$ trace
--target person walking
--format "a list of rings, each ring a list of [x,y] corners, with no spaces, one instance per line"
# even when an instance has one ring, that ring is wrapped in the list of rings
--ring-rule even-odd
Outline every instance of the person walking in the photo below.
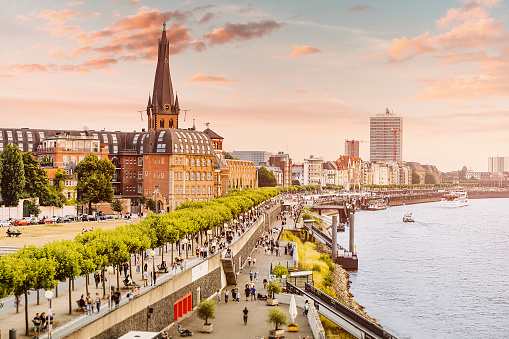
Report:
[[[97,290],[98,286],[98,285],[100,281],[100,276],[98,272],[97,271],[94,273],[94,277],[96,288]]]
[[[142,275],[142,279],[144,283],[144,287],[148,286],[148,272],[145,270]]]
[[[246,285],[245,291],[246,301],[249,301],[249,295],[251,294],[251,290],[249,286],[250,285]]]
[[[225,289],[224,294],[225,300],[225,304],[229,303],[228,302],[229,293],[230,293],[228,289]]]
[[[243,312],[243,317],[244,323],[245,325],[247,324],[248,314],[249,312],[246,306],[245,309],[241,312]]]
[[[251,256],[248,256],[247,260],[248,262],[248,266],[251,266],[251,262],[252,260]]]
[[[238,304],[240,301],[240,295],[239,290],[237,285],[235,285],[235,289],[234,287],[236,297]]]
[[[40,327],[41,323],[41,319],[40,318],[39,313],[36,313],[36,315],[32,321],[33,321],[34,325],[34,339],[39,339],[41,329]]]
[[[263,281],[264,289],[266,289],[268,281],[267,282],[267,277],[264,277]]]
[[[92,304],[92,299],[90,295],[90,293],[88,293],[85,299],[86,305],[86,315],[91,315],[93,313]]]
[[[309,310],[310,304],[309,306],[309,302],[310,301],[306,300],[304,306],[304,310],[303,315],[307,317],[307,315]]]
[[[217,299],[219,305],[221,301],[221,292],[219,288],[217,291]]]
[[[233,287],[231,291],[233,300],[235,301],[237,300],[236,291],[236,287]]]
[[[256,300],[256,290],[254,284],[251,287],[251,300]]]
[[[257,269],[254,274],[254,278],[257,283],[259,280],[259,273]]]
[[[250,281],[252,282],[253,281],[253,277],[254,275],[252,270],[250,270],[249,275]]]
[[[96,292],[95,303],[97,311],[98,314],[100,311],[101,302],[101,298],[98,292],[97,294]]]

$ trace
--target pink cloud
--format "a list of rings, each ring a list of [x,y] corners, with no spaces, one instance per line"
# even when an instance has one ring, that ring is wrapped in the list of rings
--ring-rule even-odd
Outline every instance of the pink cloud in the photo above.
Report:
[[[204,24],[209,22],[214,16],[213,14],[209,12],[210,13],[206,13],[199,21],[200,24]]]
[[[13,64],[6,67],[6,70],[20,71],[29,73],[34,72],[57,72],[58,68],[58,65],[54,64],[49,64],[45,65],[33,63],[34,64],[22,64],[16,63],[18,64]]]
[[[210,33],[204,35],[205,39],[209,40],[211,44],[222,44],[233,41],[239,41],[262,37],[262,36],[267,35],[280,28],[282,25],[272,20],[264,20],[266,21],[254,22],[250,22],[246,24],[235,24],[227,23],[224,27],[214,30]]]
[[[66,3],[66,6],[71,7],[83,6],[84,4],[84,2],[76,1],[73,1]]]
[[[21,15],[17,15],[16,18],[17,19],[25,21],[32,21],[32,20],[25,16]]]
[[[207,91],[203,91],[205,92],[199,93],[204,96],[208,96],[212,97],[215,95],[212,93]]]
[[[286,56],[276,56],[273,58],[292,58],[310,54],[319,53],[322,51],[314,47],[306,46],[302,46],[294,45],[293,47],[292,45],[293,52]]]
[[[187,79],[186,82],[208,82],[225,83],[229,83],[233,81],[235,80],[229,80],[227,79],[223,76],[215,77],[217,76],[204,76],[203,74],[199,73]]]
[[[61,47],[57,47],[53,48],[52,49],[48,54],[47,56],[57,58],[63,58],[72,59],[77,57],[91,50],[90,46],[83,46],[85,47],[81,47],[77,48],[70,52],[67,52],[61,49]]]
[[[307,89],[298,89],[297,91],[296,89],[296,94],[298,95],[307,93],[308,92],[310,91]]]
[[[249,96],[241,94],[236,94],[232,96],[232,98],[241,99],[248,98]]]
[[[81,12],[73,11],[66,9],[58,11],[50,10],[44,10],[38,13],[31,12],[34,17],[41,18],[49,20],[48,24],[53,25],[59,25],[65,23],[65,21],[100,16],[100,14],[95,12]]]

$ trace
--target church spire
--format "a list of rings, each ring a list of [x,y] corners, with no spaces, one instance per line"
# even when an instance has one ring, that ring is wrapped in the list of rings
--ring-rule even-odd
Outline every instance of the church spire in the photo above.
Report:
[[[167,105],[168,109],[175,105],[169,65],[169,42],[166,35],[166,23],[163,23],[163,29],[161,39],[159,40],[158,51],[158,59],[154,83],[153,96],[153,104],[158,106],[161,109]],[[157,103],[156,100],[156,91],[157,93]]]

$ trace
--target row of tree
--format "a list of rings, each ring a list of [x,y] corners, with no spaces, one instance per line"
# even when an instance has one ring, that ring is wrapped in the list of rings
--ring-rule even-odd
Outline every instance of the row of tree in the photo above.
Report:
[[[12,294],[27,297],[29,289],[50,289],[55,287],[58,281],[69,281],[69,314],[72,310],[72,282],[78,277],[84,275],[88,281],[89,274],[111,265],[116,266],[131,260],[133,253],[151,248],[162,247],[168,243],[173,244],[188,236],[192,239],[198,234],[202,235],[207,230],[222,227],[224,223],[248,211],[253,207],[277,195],[281,189],[273,188],[242,190],[228,197],[207,201],[183,202],[176,211],[162,215],[150,214],[138,224],[129,224],[105,231],[101,229],[78,235],[74,241],[66,240],[49,243],[42,247],[28,246],[15,253],[0,256],[0,298]],[[28,334],[28,306],[25,301],[26,336]],[[297,190],[296,186],[284,189],[284,191]],[[117,286],[120,279],[117,272]]]

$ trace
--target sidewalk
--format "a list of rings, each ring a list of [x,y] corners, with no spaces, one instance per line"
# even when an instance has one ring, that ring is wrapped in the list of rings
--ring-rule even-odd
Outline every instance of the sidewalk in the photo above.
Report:
[[[266,323],[268,313],[272,306],[267,306],[266,301],[262,300],[245,301],[245,296],[243,292],[245,285],[249,280],[249,271],[258,269],[260,278],[258,283],[255,282],[255,289],[265,295],[266,291],[263,287],[263,280],[265,276],[269,279],[270,262],[275,262],[292,259],[290,255],[284,255],[284,250],[282,256],[277,256],[265,255],[262,248],[261,253],[253,251],[251,256],[256,259],[256,265],[247,266],[247,262],[238,276],[238,286],[241,293],[240,303],[234,302],[230,299],[226,305],[224,302],[224,289],[221,292],[221,303],[216,306],[215,319],[209,320],[213,325],[213,329],[212,333],[201,333],[201,326],[204,322],[197,317],[195,312],[191,313],[188,317],[178,322],[181,326],[194,332],[194,337],[204,337],[212,339],[233,338],[261,338],[264,336],[268,338],[269,330],[274,329],[273,325],[270,325]],[[285,338],[314,338],[307,319],[302,314],[302,309],[298,308],[298,315],[295,321],[299,326],[299,332],[289,332],[287,326],[282,327],[285,331]],[[279,303],[279,308],[287,313],[287,323],[291,323],[291,319],[288,314],[289,310],[289,304],[285,304]],[[246,306],[249,311],[249,315],[247,325],[244,325],[242,311]],[[180,338],[175,325],[167,331],[173,338]],[[281,228],[281,221],[274,221],[270,226]],[[228,284],[225,288],[230,290],[234,287]],[[213,299],[217,304],[217,299],[214,295]],[[280,242],[283,247],[287,242]],[[272,237],[275,239],[279,232]]]

